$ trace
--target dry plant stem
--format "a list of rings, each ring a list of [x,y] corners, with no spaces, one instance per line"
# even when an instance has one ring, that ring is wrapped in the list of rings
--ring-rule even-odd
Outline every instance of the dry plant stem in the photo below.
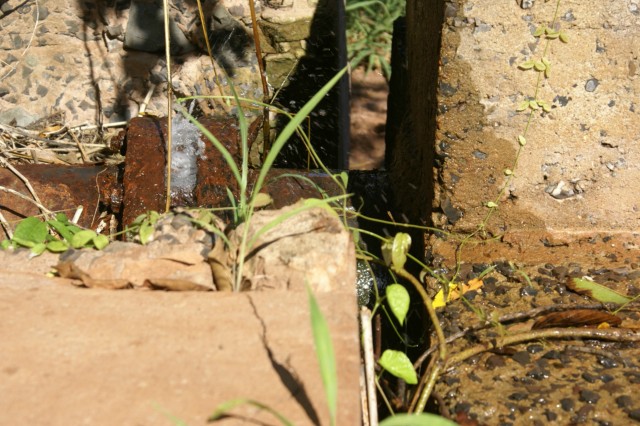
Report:
[[[365,372],[364,365],[361,365],[360,368],[359,382],[360,388],[360,398],[361,408],[362,422],[362,426],[370,426],[369,418],[368,416],[369,410],[368,406],[367,393]]]
[[[206,24],[201,3],[201,1],[197,0],[198,9],[201,25],[203,32],[204,41],[207,48],[207,52],[210,59],[214,74],[215,83],[219,91],[220,96],[224,96],[224,92],[221,85],[220,80],[218,76],[214,61],[206,28]]]
[[[503,315],[499,317],[496,321],[492,321],[486,320],[478,324],[466,328],[446,338],[446,343],[451,343],[458,339],[463,337],[469,333],[491,327],[498,323],[501,325],[512,322],[526,320],[533,318],[537,316],[551,312],[558,312],[577,309],[604,310],[613,310],[617,305],[604,304],[600,303],[594,304],[564,305],[555,305],[536,308],[526,312],[520,312]],[[431,353],[438,349],[438,344],[432,346],[421,355],[414,363],[414,368],[417,369]]]
[[[252,28],[257,60],[260,74],[263,91],[263,102],[266,106],[270,102],[268,85],[266,79],[261,49],[259,34],[257,17],[256,16],[254,0],[248,0],[252,22]],[[264,145],[262,157],[262,161],[264,161],[270,149],[270,136],[269,113],[269,108],[265,106],[263,109],[263,143]]]
[[[167,74],[167,148],[166,157],[167,161],[166,170],[166,200],[165,211],[169,213],[171,202],[171,176],[172,154],[172,92],[171,69],[170,41],[169,14],[169,4],[168,0],[163,0],[164,25],[165,50]]]
[[[0,157],[0,164],[7,168],[17,176],[25,185],[31,194],[35,202],[34,203],[41,211],[47,218],[53,219],[54,216],[52,212],[43,206],[37,194],[27,178],[23,175],[14,167],[8,162],[4,158]],[[28,199],[21,194],[15,191],[4,188],[6,190],[13,193],[18,195],[23,198]]]
[[[435,309],[429,296],[418,280],[410,274],[404,269],[398,269],[394,267],[393,269],[395,273],[411,282],[420,295],[425,305],[427,311],[433,324],[439,344],[439,361],[436,362],[433,369],[428,372],[429,378],[425,386],[422,391],[416,407],[415,413],[420,413],[422,412],[432,390],[443,366],[447,359],[447,353],[445,337],[437,316]]]
[[[486,351],[515,344],[534,340],[555,338],[562,339],[576,339],[583,338],[623,342],[640,342],[640,331],[628,329],[599,329],[577,328],[573,329],[551,328],[522,333],[493,339],[489,342],[480,344],[451,356],[447,361],[447,368],[464,361],[473,356]]]
[[[398,269],[394,267],[393,271],[403,278],[409,281],[420,295],[434,327],[439,344],[439,355],[441,360],[446,360],[447,355],[446,342],[444,334],[439,322],[435,309],[433,306],[431,299],[422,286],[419,281],[404,269]]]
[[[69,134],[76,143],[77,146],[80,152],[83,162],[86,163],[90,162],[90,161],[85,150],[84,149],[83,145],[80,141],[75,134],[75,133],[70,131]]]
[[[362,307],[360,311],[360,319],[362,330],[362,339],[364,358],[366,384],[368,408],[368,412],[363,412],[363,418],[367,419],[370,425],[378,425],[376,392],[375,385],[375,368],[373,343],[371,321],[371,313],[366,307]]]
[[[418,399],[417,404],[412,412],[416,414],[419,414],[423,412],[427,402],[434,388],[438,378],[443,369],[443,362],[437,359],[432,369],[427,373],[426,372],[424,376],[429,378],[426,383],[420,394],[420,398]]]
[[[0,223],[2,226],[8,239],[12,239],[13,235],[12,230],[2,213],[0,211]]]

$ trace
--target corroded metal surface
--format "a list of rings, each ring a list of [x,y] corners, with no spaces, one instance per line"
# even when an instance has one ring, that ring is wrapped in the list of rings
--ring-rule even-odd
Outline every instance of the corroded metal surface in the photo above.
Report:
[[[83,210],[78,222],[81,226],[90,227],[96,222],[95,213],[98,209],[100,204],[109,204],[113,194],[117,198],[118,191],[117,184],[117,166],[84,166],[62,167],[54,165],[37,164],[16,166],[17,170],[29,181],[44,206],[54,212],[63,212],[70,218],[74,215],[76,208],[82,206]],[[0,211],[12,225],[23,218],[40,214],[40,210],[33,203],[8,192],[0,191]],[[7,169],[0,167],[0,186],[16,191],[31,199],[32,198],[25,184],[14,173]]]

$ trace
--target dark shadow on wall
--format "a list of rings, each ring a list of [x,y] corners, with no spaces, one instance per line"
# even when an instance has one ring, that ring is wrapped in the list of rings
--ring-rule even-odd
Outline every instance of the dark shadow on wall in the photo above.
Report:
[[[344,29],[344,4],[338,0],[320,0],[311,23],[310,34],[306,41],[306,51],[304,56],[300,59],[294,72],[290,75],[288,84],[279,93],[274,103],[283,107],[294,114],[311,99],[347,63],[346,44]],[[346,169],[348,165],[348,135],[349,129],[348,78],[346,74],[341,80],[324,98],[310,115],[310,127],[305,122],[305,131],[309,130],[312,146],[324,164],[330,169]],[[308,151],[300,137],[293,137],[284,148],[277,161],[278,167],[295,168],[308,168]],[[278,130],[283,128],[289,120],[284,117],[279,117],[277,126]],[[310,168],[316,168],[312,163]]]

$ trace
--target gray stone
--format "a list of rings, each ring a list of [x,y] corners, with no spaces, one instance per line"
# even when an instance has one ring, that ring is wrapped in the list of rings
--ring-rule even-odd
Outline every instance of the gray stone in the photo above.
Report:
[[[7,125],[14,125],[18,127],[25,127],[39,119],[40,117],[36,115],[31,114],[26,111],[21,107],[15,107],[4,111],[0,112],[0,123]]]
[[[164,39],[164,25],[162,7],[162,3],[158,1],[150,2],[134,1],[131,5],[128,22],[125,35],[125,48],[135,50],[154,53],[163,51],[165,46]],[[171,51],[175,54],[182,54],[193,50],[193,47],[184,34],[178,28],[174,21],[171,21],[170,26]]]

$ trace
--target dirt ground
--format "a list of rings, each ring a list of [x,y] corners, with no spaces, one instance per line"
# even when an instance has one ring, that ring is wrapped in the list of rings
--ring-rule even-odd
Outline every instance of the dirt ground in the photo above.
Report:
[[[368,170],[379,169],[384,166],[385,145],[384,141],[387,106],[388,86],[386,81],[379,71],[372,71],[367,74],[362,67],[353,71],[351,78],[351,130],[349,168],[356,170]]]

